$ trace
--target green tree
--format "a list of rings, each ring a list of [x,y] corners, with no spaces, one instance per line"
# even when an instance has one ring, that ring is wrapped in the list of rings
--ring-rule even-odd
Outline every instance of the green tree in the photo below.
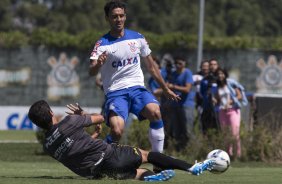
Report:
[[[69,21],[68,19],[64,14],[55,12],[53,13],[48,15],[47,22],[47,23],[46,27],[51,30],[54,31],[67,31],[69,27]]]
[[[197,0],[192,0],[170,1],[171,0],[155,1],[145,0],[141,2],[137,0],[128,1],[128,24],[136,28],[141,28],[147,31],[158,33],[164,33],[184,31],[188,33],[196,34],[197,30],[198,9]]]
[[[65,31],[69,33],[76,34],[82,31],[86,31],[90,30],[101,31],[108,29],[108,24],[104,18],[103,8],[106,0],[77,0],[73,1],[67,0],[49,0],[50,4],[48,5],[38,1],[32,0],[17,1],[13,0],[0,0],[0,31],[9,31],[15,28],[21,31],[32,31],[37,28],[49,28],[56,31]],[[206,4],[205,9],[205,17],[204,32],[205,36],[219,37],[226,36],[260,36],[269,37],[282,35],[282,18],[281,20],[282,4],[280,0],[205,0]],[[132,29],[144,32],[151,32],[157,34],[166,34],[174,32],[180,32],[191,35],[196,35],[198,30],[199,4],[199,0],[179,0],[175,1],[167,0],[124,0],[128,3],[127,22],[127,26]]]
[[[260,0],[258,3],[261,8],[261,13],[264,20],[263,25],[263,30],[261,36],[281,36],[282,34],[282,21],[281,17],[282,7],[282,1],[280,0],[274,0],[264,1]]]
[[[75,15],[71,17],[70,22],[69,31],[74,34],[78,33],[82,31],[88,30],[92,27],[91,26],[88,16],[84,14],[80,13],[75,13]]]
[[[105,30],[103,29],[107,28],[107,24],[104,18],[104,14],[103,9],[105,1],[82,0],[70,1],[64,1],[60,0],[62,1],[54,1],[53,7],[52,9],[53,11],[62,14],[60,15],[65,15],[68,20],[70,23],[68,28],[68,32],[73,33],[77,33],[82,31],[86,31],[90,29],[101,30]]]
[[[9,8],[11,5],[10,1],[8,0],[1,0],[0,3],[0,30],[7,31],[12,30],[12,15],[9,9]]]
[[[188,34],[197,34],[198,30],[198,23],[199,19],[198,17],[199,11],[198,0],[187,0],[183,1],[175,1],[175,3],[172,10],[171,14],[170,18],[171,17],[170,21],[172,26],[174,27],[172,31],[182,31]]]
[[[43,27],[46,26],[48,12],[48,8],[45,6],[44,5],[35,3],[31,1],[26,1],[26,2],[22,4],[17,8],[15,12],[15,16],[21,23],[20,29],[21,29],[24,31],[31,31],[35,28],[39,27]]]
[[[205,30],[204,29],[204,34],[210,36],[224,36],[226,35],[225,31],[227,27],[227,23],[226,25],[224,18],[225,14],[225,6],[226,0],[217,0],[212,2],[210,1],[206,1],[205,12],[205,22],[204,26]]]
[[[263,16],[261,12],[261,8],[256,2],[256,0],[251,0],[247,1],[243,0],[238,0],[236,1],[231,1],[226,3],[225,8],[226,13],[225,16],[225,21],[227,25],[226,29],[225,31],[227,36],[231,36],[240,35],[238,36],[246,35],[250,35],[250,33],[252,33],[251,35],[261,35],[263,28]]]

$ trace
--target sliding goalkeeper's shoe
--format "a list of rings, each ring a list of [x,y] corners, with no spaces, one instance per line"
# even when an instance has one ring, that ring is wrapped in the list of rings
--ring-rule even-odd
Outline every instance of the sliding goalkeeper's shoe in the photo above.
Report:
[[[148,182],[159,181],[166,181],[174,177],[175,175],[175,174],[174,170],[165,170],[161,171],[161,172],[157,174],[144,177],[144,181],[150,181]]]
[[[155,173],[159,173],[165,169],[161,169],[161,168],[154,165],[153,166],[153,172]]]
[[[190,172],[194,175],[198,175],[202,174],[203,171],[210,170],[212,169],[215,163],[215,161],[211,159],[208,159],[202,162],[197,163],[197,162],[189,169],[189,173]]]

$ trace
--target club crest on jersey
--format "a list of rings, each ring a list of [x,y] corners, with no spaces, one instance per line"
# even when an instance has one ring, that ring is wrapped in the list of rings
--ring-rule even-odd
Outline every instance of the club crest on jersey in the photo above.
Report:
[[[100,41],[97,41],[94,47],[97,49],[101,44],[102,42],[102,40],[98,40]]]
[[[102,40],[98,40],[100,41],[97,41],[91,54],[91,56],[96,56],[97,55],[97,51],[102,42]]]
[[[129,42],[128,44],[130,48],[131,53],[132,52],[135,52],[137,50],[137,46],[135,44],[137,43],[133,42]]]

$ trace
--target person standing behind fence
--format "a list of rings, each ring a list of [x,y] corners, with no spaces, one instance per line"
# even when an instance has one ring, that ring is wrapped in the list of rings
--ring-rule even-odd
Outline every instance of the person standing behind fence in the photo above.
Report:
[[[203,79],[209,75],[209,61],[207,60],[203,60],[201,63],[200,67],[200,71],[196,73],[198,74],[193,75],[194,86],[196,87],[196,93],[195,100],[196,104],[195,104],[197,112],[197,119],[199,122],[199,126],[200,130],[202,130],[202,126],[201,115],[203,111],[203,107],[202,106],[203,102],[203,98],[200,92],[200,88],[201,82]]]
[[[161,106],[160,104],[162,118],[164,122],[165,140],[165,146],[169,145],[168,144],[168,140],[172,138],[173,137],[172,130],[173,125],[173,121],[171,118],[171,113],[170,115],[171,107],[170,105],[171,101],[169,100],[162,94],[163,92],[162,88],[160,88],[159,84],[152,78],[154,77],[150,77],[148,84],[151,91],[156,97],[160,102]],[[161,63],[159,61],[156,57],[153,57],[153,58],[160,69],[160,72],[163,78],[166,83],[171,80],[172,74],[175,69],[173,65],[173,61],[166,59],[163,61],[165,62],[164,67],[161,67]]]
[[[173,123],[173,127],[174,137],[175,137],[179,147],[180,148],[186,144],[189,139],[194,139],[195,136],[193,131],[194,127],[194,113],[195,103],[194,99],[195,97],[195,93],[192,89],[193,83],[193,77],[192,73],[186,66],[186,60],[179,57],[175,59],[175,66],[176,70],[172,74],[172,80],[168,83],[168,87],[181,97],[181,100],[177,102],[171,102],[171,110],[170,114],[172,114]]]
[[[162,89],[158,83],[153,77],[154,76],[151,76],[148,81],[148,85],[149,89],[160,102],[160,99],[162,95]],[[160,61],[157,57],[153,56],[152,57],[153,59],[158,68],[159,68],[159,69],[161,73],[161,68]],[[162,76],[162,73],[161,74]]]
[[[232,141],[228,143],[228,152],[231,157],[241,157],[241,150],[240,131],[240,127],[241,117],[240,110],[241,106],[242,94],[241,90],[227,79],[228,78],[228,74],[226,70],[219,68],[216,72],[217,81],[218,87],[217,95],[215,100],[219,106],[219,120],[222,131],[226,133],[231,133],[232,139],[235,139],[236,144],[235,149],[236,147],[236,155],[234,155],[233,151],[234,145],[233,147]],[[225,140],[230,141],[228,138]]]
[[[213,129],[218,131],[219,129],[218,114],[218,110],[217,106],[213,103],[212,99],[215,94],[216,94],[217,88],[216,78],[215,73],[218,67],[218,63],[216,59],[210,59],[209,62],[209,69],[210,71],[208,75],[201,81],[200,88],[200,94],[202,98],[202,106],[203,110],[201,116],[201,121],[203,134],[207,134],[209,130]]]

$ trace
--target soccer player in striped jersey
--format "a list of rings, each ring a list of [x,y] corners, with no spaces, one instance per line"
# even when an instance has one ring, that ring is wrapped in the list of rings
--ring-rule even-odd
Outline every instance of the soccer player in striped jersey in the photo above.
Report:
[[[141,61],[140,57],[142,57],[146,67],[150,73],[159,84],[162,89],[164,94],[168,99],[175,100],[180,100],[179,96],[178,96],[167,87],[161,75],[158,67],[154,62],[151,55],[151,51],[145,37],[139,33],[125,28],[124,26],[126,19],[126,6],[124,2],[114,0],[107,3],[104,8],[105,13],[105,17],[110,26],[110,31],[99,39],[96,43],[90,57],[90,64],[89,73],[91,76],[96,75],[100,70],[102,79],[104,92],[106,98],[105,107],[105,118],[107,125],[111,127],[111,131],[106,140],[109,143],[119,141],[122,135],[129,112],[135,114],[139,120],[147,119],[150,121],[149,138],[152,147],[152,151],[161,152],[163,151],[164,139],[164,133],[163,122],[160,111],[159,103],[152,93],[151,93],[145,88],[144,77],[141,67]]]

